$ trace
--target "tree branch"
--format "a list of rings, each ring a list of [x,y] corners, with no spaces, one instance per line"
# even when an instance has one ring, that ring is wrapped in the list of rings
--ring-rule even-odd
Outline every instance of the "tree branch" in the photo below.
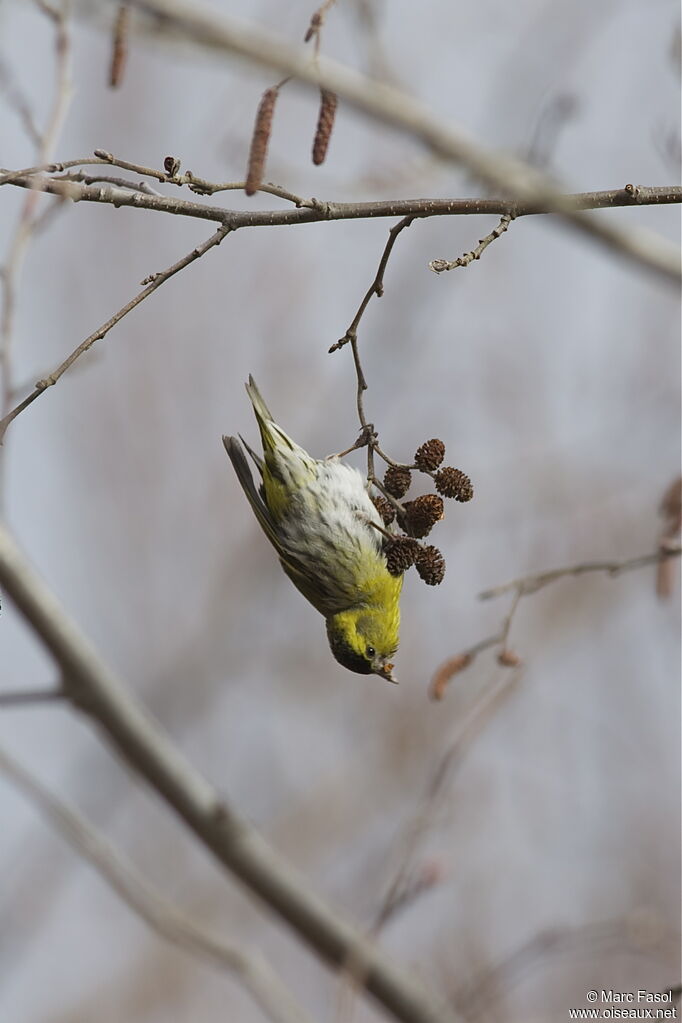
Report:
[[[626,559],[612,561],[606,560],[580,563],[549,571],[522,577],[481,592],[477,596],[482,600],[490,600],[509,593],[513,594],[509,610],[497,632],[481,640],[445,661],[436,671],[430,684],[430,696],[437,701],[443,698],[448,684],[454,676],[469,667],[479,653],[492,647],[499,647],[498,662],[503,666],[513,668],[521,665],[521,658],[507,646],[512,623],[521,599],[562,578],[592,573],[605,573],[613,577],[625,572],[664,562],[681,555],[682,549],[678,541],[666,539],[656,552]]]
[[[405,199],[358,202],[340,202],[304,199],[276,185],[261,185],[258,190],[296,203],[295,210],[238,210],[160,195],[139,194],[139,185],[127,181],[124,187],[97,187],[82,180],[83,175],[47,176],[75,166],[103,164],[117,166],[178,186],[188,185],[193,192],[208,195],[221,191],[244,189],[244,181],[211,183],[188,172],[178,178],[115,158],[107,160],[87,157],[41,167],[12,171],[1,169],[0,183],[49,193],[78,202],[90,202],[132,207],[226,224],[235,230],[242,227],[291,226],[300,224],[359,219],[479,215],[509,216],[513,219],[531,215],[548,215],[556,212],[552,205],[531,199],[499,198]],[[559,195],[562,201],[576,210],[585,211],[636,206],[682,204],[682,186],[641,186],[627,185],[623,188]]]
[[[0,691],[0,708],[57,701],[66,699],[66,693],[62,687],[54,687],[49,689],[32,689],[4,691]]]
[[[505,699],[515,690],[520,678],[520,672],[503,675],[502,679],[488,687],[479,694],[463,718],[458,721],[455,733],[444,752],[439,755],[415,814],[407,823],[398,841],[402,848],[396,871],[371,919],[368,933],[377,936],[394,917],[423,893],[442,880],[442,874],[435,863],[421,871],[415,870],[415,858],[436,815],[447,784],[468,750]],[[338,1023],[351,1017],[350,1003],[353,996],[362,985],[362,974],[357,964],[350,961],[347,965],[347,990],[340,993],[339,1002]]]
[[[69,619],[54,596],[24,558],[6,529],[0,524],[0,582],[25,619],[58,664],[72,702],[91,718],[114,749],[175,811],[219,861],[289,925],[324,961],[339,968],[350,960],[359,964],[366,988],[394,1017],[407,1023],[453,1023],[454,1013],[426,990],[403,966],[394,965],[339,913],[310,891],[303,880],[180,754],[162,729],[131,696]]]
[[[38,398],[46,389],[55,384],[80,356],[90,349],[95,342],[104,338],[111,328],[169,279],[181,270],[202,256],[212,248],[219,245],[230,229],[223,225],[204,242],[164,271],[152,275],[141,282],[147,286],[73,350],[67,358],[46,377],[37,382],[33,391],[19,403],[0,420],[0,444],[1,446],[7,429],[14,419]]]
[[[34,119],[34,115],[29,102],[23,91],[14,80],[13,74],[2,56],[0,56],[0,91],[8,106],[16,113],[29,140],[37,151],[41,144],[42,134]]]
[[[23,266],[31,241],[40,226],[42,218],[37,209],[41,197],[33,191],[25,197],[16,228],[12,236],[0,275],[2,286],[2,313],[0,317],[0,416],[5,417],[10,410],[14,395],[13,358],[14,319],[17,290]],[[72,94],[71,75],[71,47],[69,27],[70,0],[63,0],[59,8],[42,8],[54,25],[55,71],[54,93],[46,125],[37,138],[36,159],[43,164],[51,158],[65,120]],[[0,509],[4,502],[4,471],[5,461],[0,450]]]
[[[322,58],[311,65],[307,53],[299,47],[293,47],[262,28],[247,24],[221,14],[196,0],[133,0],[135,8],[151,16],[155,34],[183,38],[215,52],[239,56],[291,76],[317,89],[321,87],[336,93],[340,99],[373,118],[411,135],[440,157],[463,166],[487,185],[518,200],[529,201],[557,213],[579,230],[593,237],[612,250],[678,283],[682,274],[678,247],[652,232],[642,229],[626,229],[599,219],[585,217],[560,195],[551,179],[528,164],[509,155],[488,150],[457,127],[442,121],[418,100],[391,85],[373,80],[328,58]]]
[[[507,231],[510,224],[514,218],[511,214],[504,214],[499,223],[490,233],[480,240],[477,247],[452,261],[441,259],[432,260],[429,264],[429,268],[437,274],[461,267],[465,267],[478,260],[489,245]]]
[[[521,596],[529,595],[562,578],[592,573],[605,573],[613,577],[617,576],[625,572],[655,564],[668,558],[679,557],[682,552],[679,543],[671,541],[669,545],[652,553],[621,560],[604,560],[579,563],[548,571],[519,578],[481,592],[478,596],[482,600],[490,600],[509,592],[514,591]]]
[[[371,297],[382,293],[385,269],[398,234],[416,219],[447,215],[475,215],[506,210],[503,220],[544,212],[537,204],[498,199],[407,200],[360,203],[323,203],[315,199],[305,200],[277,186],[265,186],[265,190],[297,204],[295,209],[260,211],[239,211],[156,194],[138,184],[117,180],[96,185],[74,180],[83,174],[58,178],[47,176],[46,171],[61,173],[66,169],[86,163],[115,166],[170,183],[189,186],[203,192],[241,188],[244,182],[212,183],[196,177],[190,172],[181,175],[135,164],[99,150],[93,158],[68,161],[26,171],[5,173],[0,182],[52,193],[66,199],[132,207],[218,222],[222,226],[210,239],[148,283],[147,287],[86,339],[48,376],[40,380],[26,397],[0,419],[0,445],[10,423],[63,374],[75,361],[129,312],[168,279],[221,241],[227,233],[245,227],[293,225],[320,221],[396,216],[399,212],[408,211],[401,221],[391,229],[376,276],[345,335],[331,350],[351,343],[358,381],[357,406],[365,443],[368,435],[362,395],[366,387],[357,348],[357,328]],[[682,187],[647,188],[627,186],[623,189],[564,196],[584,209],[609,208],[617,205],[682,203]],[[475,258],[503,230],[498,226],[480,244],[471,257]],[[374,477],[372,455],[377,445],[368,446],[368,469],[370,477]]]
[[[89,862],[126,904],[161,937],[210,965],[230,972],[236,976],[274,1023],[312,1023],[311,1019],[263,957],[243,951],[241,947],[205,932],[150,886],[131,862],[112,846],[82,815],[52,794],[31,774],[0,749],[0,772],[29,799],[46,820],[77,853]]]

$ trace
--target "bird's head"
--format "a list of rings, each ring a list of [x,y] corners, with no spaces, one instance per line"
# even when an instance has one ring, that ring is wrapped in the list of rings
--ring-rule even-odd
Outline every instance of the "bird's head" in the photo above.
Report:
[[[397,682],[392,673],[393,666],[389,661],[398,648],[399,616],[398,609],[390,611],[385,607],[374,608],[366,607],[343,611],[327,618],[327,632],[330,648],[336,660],[348,670],[362,674],[374,673],[391,682]]]

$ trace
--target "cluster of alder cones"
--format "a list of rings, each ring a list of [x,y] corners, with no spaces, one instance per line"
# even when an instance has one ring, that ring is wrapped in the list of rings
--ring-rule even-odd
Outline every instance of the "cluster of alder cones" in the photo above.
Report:
[[[473,486],[468,476],[460,470],[450,466],[441,466],[445,455],[445,445],[440,439],[434,438],[423,443],[416,452],[413,465],[391,464],[385,472],[382,488],[387,496],[373,496],[373,501],[387,528],[397,520],[403,534],[386,534],[384,549],[389,573],[398,576],[414,565],[423,581],[430,585],[436,585],[443,581],[445,570],[445,561],[441,552],[434,545],[425,545],[419,542],[430,533],[434,525],[444,517],[444,497],[467,503],[473,496]],[[429,475],[433,479],[437,493],[429,493],[401,503],[411,486],[413,469]]]

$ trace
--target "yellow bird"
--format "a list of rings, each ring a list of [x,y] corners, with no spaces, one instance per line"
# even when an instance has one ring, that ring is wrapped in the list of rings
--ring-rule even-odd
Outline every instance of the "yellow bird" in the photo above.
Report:
[[[348,670],[363,674],[374,673],[394,683],[391,660],[397,649],[399,640],[401,576],[390,575],[382,547],[383,520],[369,497],[366,482],[358,470],[341,462],[337,456],[317,461],[291,439],[273,419],[251,376],[246,388],[256,416],[263,448],[262,459],[240,438],[223,436],[223,443],[258,522],[278,554],[284,571],[307,600],[325,617],[329,645],[336,660]],[[257,489],[243,448],[249,452],[263,481]]]

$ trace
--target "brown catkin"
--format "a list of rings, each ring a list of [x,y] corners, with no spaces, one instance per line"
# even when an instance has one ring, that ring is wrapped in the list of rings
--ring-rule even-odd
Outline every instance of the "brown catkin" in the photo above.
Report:
[[[371,499],[382,519],[385,526],[389,526],[395,519],[395,511],[392,505],[383,497],[375,494]]]
[[[460,502],[466,502],[472,499],[474,491],[470,478],[462,471],[446,465],[438,471],[434,478],[436,488],[440,494],[448,498],[453,498]]]
[[[508,667],[519,667],[522,663],[521,657],[514,651],[506,647],[500,651],[497,656],[497,660],[500,665]]]
[[[120,4],[117,13],[114,25],[109,79],[109,83],[112,88],[118,87],[122,81],[127,57],[130,14],[130,8],[128,4]]]
[[[256,193],[262,183],[275,106],[278,94],[278,89],[274,87],[266,90],[263,94],[257,111],[251,143],[245,188],[246,194],[250,196]]]
[[[431,471],[437,469],[442,462],[445,455],[445,446],[442,440],[434,438],[423,443],[417,450],[415,457],[415,464],[418,469],[422,471]]]
[[[395,576],[401,575],[414,564],[417,556],[421,548],[417,541],[411,538],[403,536],[396,536],[384,544],[384,552],[389,573]]]
[[[325,160],[334,123],[338,100],[335,93],[326,89],[320,89],[320,104],[317,125],[312,148],[312,160],[315,165],[321,165]]]
[[[418,573],[424,582],[430,585],[437,585],[441,583],[444,577],[445,571],[445,561],[441,552],[434,546],[421,547],[415,560],[415,565]]]
[[[438,670],[432,680],[430,688],[430,695],[432,700],[443,700],[447,686],[451,679],[455,675],[464,670],[472,663],[473,657],[470,653],[465,652],[448,659]]]
[[[319,10],[313,14],[308,28],[304,37],[304,42],[306,43],[310,41],[314,36],[318,34],[322,24],[322,16]]]
[[[405,513],[405,531],[413,537],[422,538],[428,535],[435,524],[444,517],[444,508],[443,499],[436,494],[428,494],[417,497],[414,501],[406,502],[404,507]]]
[[[401,466],[389,466],[384,475],[384,485],[387,491],[394,497],[399,498],[405,495],[409,489],[411,482],[411,473],[409,468]]]

